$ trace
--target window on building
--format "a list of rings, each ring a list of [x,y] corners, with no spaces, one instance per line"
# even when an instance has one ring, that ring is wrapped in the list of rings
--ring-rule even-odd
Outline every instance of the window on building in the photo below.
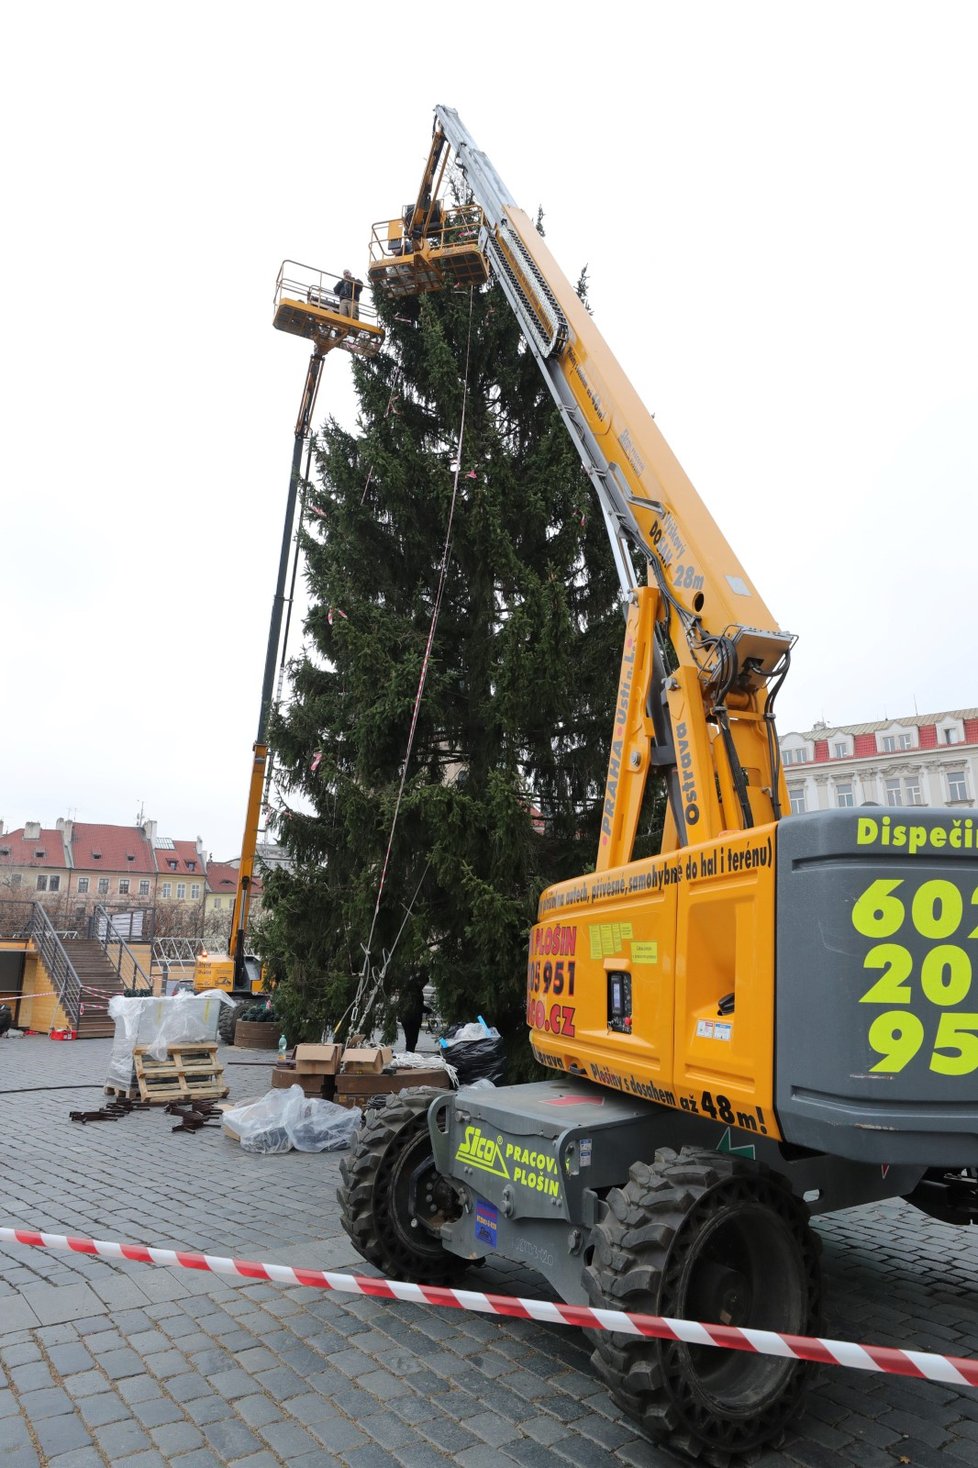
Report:
[[[883,786],[888,806],[902,806],[903,802],[903,791],[899,780],[883,780]]]
[[[130,883],[129,879],[120,879],[119,884],[119,895],[128,895],[130,890]]]
[[[90,880],[88,876],[78,877],[77,886],[77,892],[80,894],[85,894],[89,892]]]
[[[177,884],[176,893],[178,901],[186,898],[186,884],[181,882]]]
[[[904,786],[905,800],[907,805],[919,805],[923,804],[919,776],[913,775],[905,780]]]
[[[37,874],[35,885],[35,890],[42,892],[48,890],[48,876],[43,874]]]
[[[97,885],[97,891],[99,895],[107,895],[109,890],[109,878],[99,877]]]
[[[140,896],[149,896],[150,884],[148,879],[140,879],[138,890]]]
[[[958,742],[958,737],[957,730],[951,727],[945,727],[942,732],[943,736],[943,741],[947,744],[954,744]]]
[[[199,899],[201,890],[200,884],[191,884],[190,894],[192,899]]]
[[[52,892],[60,890],[60,875],[53,875],[49,877],[48,890]]]
[[[10,877],[10,888],[19,888],[22,883],[22,874],[18,872],[13,872]]]
[[[220,910],[222,907],[222,903],[223,899],[219,897],[215,897],[213,900],[213,910]]]
[[[852,807],[854,803],[853,787],[850,781],[846,783],[838,783],[836,786],[836,802],[837,806],[847,808]]]
[[[898,738],[898,748],[901,750],[908,750],[914,747],[913,735],[909,733],[903,733]]]
[[[787,765],[806,762],[807,755],[805,749],[787,749],[782,752],[783,763]]]
[[[897,746],[895,736],[889,735],[881,737],[881,746],[882,752],[892,753],[896,751]]]
[[[805,792],[803,787],[789,787],[789,796],[791,807],[793,813],[804,813],[806,810]]]
[[[842,759],[847,757],[848,753],[847,745],[843,742],[838,742],[833,744],[832,748],[833,758]]]
[[[172,888],[172,884],[168,882],[162,883],[162,894],[163,898],[168,899],[171,897]]]
[[[966,773],[962,770],[949,772],[947,777],[948,789],[948,800],[953,801],[963,801],[968,799]]]

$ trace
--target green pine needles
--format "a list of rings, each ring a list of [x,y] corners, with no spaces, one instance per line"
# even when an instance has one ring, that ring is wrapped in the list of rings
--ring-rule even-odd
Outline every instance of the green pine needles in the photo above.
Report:
[[[318,435],[315,480],[307,489],[304,547],[311,600],[304,653],[292,664],[293,698],[273,721],[272,740],[281,796],[276,828],[295,865],[267,877],[259,945],[280,979],[276,1002],[293,1038],[314,1037],[343,1018],[357,989],[371,928],[369,967],[381,980],[373,1022],[388,1026],[423,985],[434,984],[440,1013],[448,1020],[486,1016],[507,1037],[512,1076],[529,1073],[524,1014],[527,936],[543,886],[593,867],[623,629],[616,581],[602,519],[579,461],[500,290],[492,285],[379,306],[388,341],[381,356],[354,364],[360,423],[352,434],[330,419]],[[457,486],[443,596],[376,922],[375,910],[432,616],[457,473]],[[456,461],[464,405],[464,438]]]

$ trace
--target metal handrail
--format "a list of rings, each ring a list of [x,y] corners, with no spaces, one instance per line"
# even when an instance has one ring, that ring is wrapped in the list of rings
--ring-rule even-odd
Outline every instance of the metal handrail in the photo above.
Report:
[[[404,241],[402,220],[383,220],[372,225],[369,252],[371,264],[393,257],[409,258],[417,250],[428,248],[437,251],[446,251],[460,247],[477,248],[485,221],[482,208],[474,204],[448,205],[420,238]]]
[[[152,982],[123,938],[115,930],[111,916],[104,906],[96,904],[88,924],[88,937],[98,942],[107,958],[114,966],[118,977],[125,988],[135,990],[141,989],[152,994],[153,987]],[[116,950],[115,959],[110,952],[110,947]]]
[[[31,904],[31,917],[25,935],[32,941],[57,992],[61,1006],[73,1029],[77,1027],[81,1006],[82,984],[71,960],[42,905],[36,902]]]
[[[193,967],[202,947],[202,940],[183,937],[154,938],[152,945],[152,956],[154,962],[171,966]]]
[[[287,297],[338,313],[340,303],[336,296],[336,286],[342,278],[341,272],[328,271],[291,260],[284,260],[280,268],[276,281],[274,304],[277,309],[283,298]],[[376,327],[377,315],[368,287],[361,282],[361,290],[357,304],[359,321]]]

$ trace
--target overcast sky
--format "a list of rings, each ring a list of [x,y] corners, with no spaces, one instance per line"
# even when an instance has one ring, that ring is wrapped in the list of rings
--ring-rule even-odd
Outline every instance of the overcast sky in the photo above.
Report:
[[[572,279],[586,262],[597,322],[780,624],[801,639],[779,702],[781,731],[976,705],[974,574],[978,479],[978,213],[976,189],[978,7],[970,3],[666,4],[497,4],[428,14],[383,2],[364,7],[297,3],[46,4],[41,0],[6,17],[0,106],[5,142],[2,490],[3,701],[0,815],[10,829],[29,819],[133,822],[141,807],[171,837],[201,837],[217,859],[239,850],[306,343],[271,330],[273,284],[282,258],[364,272],[369,227],[412,196],[427,152],[434,104],[454,105],[524,209],[545,208],[548,242]],[[348,363],[339,352],[326,361],[317,412],[354,422]]]

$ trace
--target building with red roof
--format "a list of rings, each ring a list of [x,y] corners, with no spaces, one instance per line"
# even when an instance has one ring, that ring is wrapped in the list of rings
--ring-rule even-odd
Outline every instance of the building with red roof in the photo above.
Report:
[[[816,723],[810,731],[786,733],[779,741],[793,813],[870,804],[885,806],[973,807],[978,791],[978,708],[923,714],[845,726]]]

